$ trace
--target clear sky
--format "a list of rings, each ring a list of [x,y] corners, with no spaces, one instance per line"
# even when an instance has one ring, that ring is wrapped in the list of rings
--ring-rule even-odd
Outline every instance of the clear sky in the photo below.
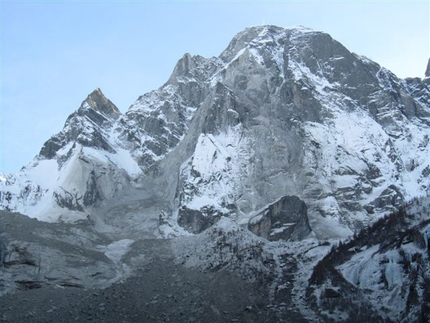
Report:
[[[61,130],[68,115],[77,109],[88,94],[98,87],[123,113],[142,94],[159,87],[166,82],[176,63],[186,52],[207,57],[218,56],[235,34],[247,27],[266,24],[290,27],[301,25],[317,30],[325,31],[352,51],[371,58],[400,77],[423,77],[430,53],[429,45],[430,11],[429,1],[216,1],[15,1],[1,0],[1,43],[0,172],[15,172],[28,163],[37,155],[44,142]]]

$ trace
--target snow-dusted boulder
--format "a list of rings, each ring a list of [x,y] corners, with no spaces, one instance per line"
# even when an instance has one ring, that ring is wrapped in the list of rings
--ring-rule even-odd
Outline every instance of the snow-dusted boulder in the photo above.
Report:
[[[296,196],[285,196],[274,203],[265,208],[249,220],[248,227],[255,234],[271,241],[278,240],[290,240],[288,239],[298,240],[307,236],[311,231],[307,214],[307,208],[305,203]]]

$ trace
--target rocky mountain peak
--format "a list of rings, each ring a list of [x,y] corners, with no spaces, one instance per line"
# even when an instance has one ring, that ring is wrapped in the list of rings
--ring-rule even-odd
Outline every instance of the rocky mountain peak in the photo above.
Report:
[[[236,35],[231,41],[226,49],[221,53],[220,58],[225,62],[229,62],[233,60],[239,53],[252,43],[259,42],[266,42],[271,38],[285,34],[285,29],[280,27],[274,26],[257,26],[253,27],[247,28]]]
[[[427,67],[425,73],[425,77],[430,77],[430,58],[428,61]]]
[[[183,55],[183,56],[178,62],[175,67],[169,80],[170,81],[172,81],[178,77],[182,76],[183,77],[191,76],[191,72],[204,58],[200,56],[192,56],[191,54],[187,53]]]
[[[193,55],[186,53],[177,63],[167,83],[165,84],[174,84],[183,83],[183,81],[200,82],[205,82],[211,76],[215,73],[215,71],[221,68],[223,64],[218,58],[213,57],[209,59],[199,55]]]
[[[81,108],[87,108],[89,107],[105,114],[112,117],[118,116],[120,113],[119,109],[108,99],[107,99],[99,87],[91,93],[86,98],[81,105]]]
[[[91,147],[98,147],[110,152],[114,151],[111,144],[108,143],[108,139],[105,132],[112,127],[115,122],[121,115],[119,109],[108,99],[107,99],[99,87],[87,96],[78,110],[69,115],[61,132],[51,137],[44,145],[39,153],[40,157],[49,159],[54,158],[59,150],[71,142],[76,142],[84,146]]]
[[[317,36],[322,35],[331,39],[329,35],[322,32],[312,30],[312,29],[301,26],[290,28],[286,28],[270,25],[264,25],[262,26],[258,26],[247,28],[235,36],[229,44],[227,48],[221,53],[220,58],[225,62],[230,62],[247,48],[262,49],[263,51],[269,48],[276,48],[281,49],[292,39],[300,38],[304,40],[304,42],[308,42],[310,36]],[[308,43],[309,47],[313,47],[312,43]]]

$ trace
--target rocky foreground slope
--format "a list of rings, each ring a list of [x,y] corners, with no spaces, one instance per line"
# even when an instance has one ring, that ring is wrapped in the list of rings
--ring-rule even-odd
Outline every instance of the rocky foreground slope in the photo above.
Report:
[[[15,174],[0,174],[0,205],[4,212],[0,215],[1,289],[7,306],[3,319],[17,319],[13,305],[20,292],[9,294],[19,288],[29,295],[65,293],[63,289],[90,295],[89,287],[106,292],[124,288],[124,298],[133,286],[159,279],[141,274],[148,254],[162,253],[153,266],[164,263],[185,275],[195,275],[192,270],[203,271],[201,286],[214,286],[212,280],[225,272],[232,273],[236,290],[258,288],[259,292],[255,299],[238,304],[238,312],[220,309],[224,301],[193,308],[201,314],[185,314],[200,321],[209,316],[234,320],[255,315],[263,321],[271,319],[298,321],[353,320],[354,316],[333,307],[328,300],[345,294],[338,288],[352,285],[359,289],[356,271],[375,263],[353,258],[350,263],[333,262],[336,283],[326,281],[328,273],[316,280],[313,269],[336,241],[348,239],[414,198],[429,196],[430,188],[430,77],[401,79],[368,58],[352,53],[327,34],[300,27],[287,29],[274,26],[251,27],[237,34],[219,57],[207,58],[186,54],[180,59],[168,81],[160,88],[139,97],[124,114],[96,88],[67,119],[62,131],[49,139],[32,162]],[[393,288],[411,290],[413,280],[397,272],[395,279],[375,291],[369,309],[362,317],[398,321],[425,315],[427,309],[418,309],[419,302],[427,297],[422,293],[405,305],[378,307],[377,302],[398,304],[406,292],[392,292]],[[369,245],[360,244],[358,251],[373,250],[383,259],[386,251],[379,251],[380,242]],[[421,261],[428,264],[428,244],[420,244]],[[426,220],[428,212],[421,209],[414,225]],[[390,263],[399,264],[405,256],[386,256]],[[162,318],[139,308],[135,315],[152,315],[155,321]],[[76,302],[71,312],[84,310]],[[94,303],[100,301],[101,292],[95,292]],[[422,223],[420,234],[426,237],[426,226]],[[425,282],[427,271],[417,270]],[[214,297],[196,292],[201,298]],[[409,230],[409,221],[402,230]],[[366,259],[375,255],[366,252]],[[347,285],[338,286],[340,279]]]

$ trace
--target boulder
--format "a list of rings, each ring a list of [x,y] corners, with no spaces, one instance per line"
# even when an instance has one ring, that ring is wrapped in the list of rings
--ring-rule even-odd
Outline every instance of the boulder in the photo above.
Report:
[[[307,214],[307,207],[304,201],[296,196],[284,196],[274,203],[263,209],[250,219],[247,228],[255,234],[271,241],[282,240],[300,240],[307,236],[311,231]]]

